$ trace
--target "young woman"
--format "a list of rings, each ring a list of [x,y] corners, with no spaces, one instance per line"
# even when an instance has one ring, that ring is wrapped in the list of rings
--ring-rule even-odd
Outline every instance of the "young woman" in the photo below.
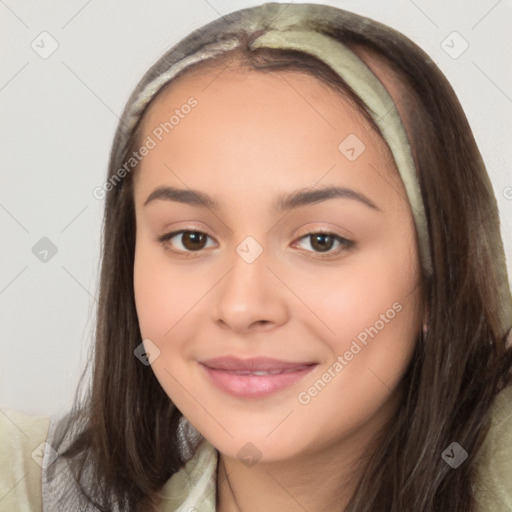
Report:
[[[512,306],[495,198],[481,157],[460,104],[445,77],[423,51],[398,32],[372,20],[336,8],[319,5],[268,4],[230,14],[192,33],[168,52],[147,72],[129,99],[114,140],[107,179],[94,193],[105,198],[104,239],[97,329],[90,390],[78,395],[70,414],[42,424],[42,503],[45,510],[161,510],[404,512],[459,512],[511,510],[512,396],[510,385],[512,350],[506,339],[512,325]]]

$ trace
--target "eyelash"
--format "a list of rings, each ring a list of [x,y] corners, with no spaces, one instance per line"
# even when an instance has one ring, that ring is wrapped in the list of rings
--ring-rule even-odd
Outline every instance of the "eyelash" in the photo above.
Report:
[[[331,258],[355,247],[355,243],[352,241],[330,232],[326,231],[316,231],[305,234],[298,239],[299,241],[314,235],[326,235],[331,237],[341,244],[342,248],[341,248],[334,252],[320,253],[322,252],[308,251],[309,252],[314,252],[319,258]],[[163,247],[166,250],[184,257],[194,257],[194,253],[199,253],[204,249],[200,249],[196,251],[186,251],[173,249],[168,243],[169,240],[180,234],[189,233],[202,234],[210,238],[206,233],[196,230],[179,230],[155,237],[156,239]]]

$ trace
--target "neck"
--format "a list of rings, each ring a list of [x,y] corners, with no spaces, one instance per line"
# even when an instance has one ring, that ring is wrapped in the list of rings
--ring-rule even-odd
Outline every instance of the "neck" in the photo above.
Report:
[[[330,510],[344,510],[349,497],[348,488],[341,488],[343,479],[340,474],[333,471],[325,472],[322,468],[308,460],[307,472],[298,473],[290,470],[284,462],[277,464],[273,463],[261,464],[248,468],[232,459],[226,459],[221,456],[219,460],[218,475],[218,494],[217,511],[222,512],[251,512],[265,510],[278,510],[284,512],[312,512],[324,510],[329,506]],[[336,489],[335,493],[331,492]]]

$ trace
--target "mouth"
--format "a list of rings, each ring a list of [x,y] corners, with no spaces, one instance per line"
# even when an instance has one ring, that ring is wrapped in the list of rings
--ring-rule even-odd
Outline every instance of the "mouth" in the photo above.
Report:
[[[205,360],[200,362],[210,381],[224,392],[237,397],[250,398],[259,398],[282,390],[296,383],[312,371],[319,364],[315,362],[291,362],[263,357],[247,359],[241,359],[230,356]]]

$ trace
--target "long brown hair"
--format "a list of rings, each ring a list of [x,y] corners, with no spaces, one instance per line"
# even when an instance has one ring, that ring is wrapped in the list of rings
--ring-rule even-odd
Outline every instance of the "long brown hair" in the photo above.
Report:
[[[507,350],[504,328],[498,312],[510,306],[510,298],[496,295],[505,261],[496,202],[483,162],[465,114],[449,82],[425,52],[400,33],[373,20],[337,8],[316,5],[311,12],[320,13],[321,23],[312,19],[315,30],[325,33],[353,48],[366,48],[390,65],[407,91],[404,121],[417,170],[427,218],[434,275],[424,279],[425,302],[429,313],[429,329],[418,338],[414,355],[403,382],[405,392],[395,418],[383,434],[378,449],[365,460],[366,469],[345,512],[388,511],[428,511],[474,512],[473,484],[475,477],[474,457],[485,438],[489,425],[488,411],[497,393],[511,382],[512,350]],[[79,483],[89,466],[96,478],[94,487],[82,485],[84,495],[101,510],[112,510],[117,502],[122,509],[143,510],[158,502],[158,489],[184,465],[177,448],[177,429],[181,414],[163,390],[150,368],[141,364],[132,353],[142,340],[135,307],[133,287],[135,224],[132,171],[106,193],[97,321],[91,371],[91,385],[81,394],[85,370],[69,418],[77,433],[71,446],[60,456],[68,459]],[[298,51],[248,48],[256,34],[235,27],[252,9],[244,9],[221,18],[197,30],[166,53],[147,72],[129,98],[112,147],[107,180],[111,179],[139,144],[142,114],[135,126],[129,125],[128,111],[146,85],[180,59],[227,35],[239,37],[239,47],[191,67],[236,63],[242,68],[263,71],[295,70],[312,75],[350,99],[378,132],[363,102],[325,63]],[[454,472],[442,459],[440,454],[455,439],[469,454],[469,459]],[[278,16],[283,5],[273,4],[265,12]],[[121,132],[129,126],[128,143],[123,147]]]

